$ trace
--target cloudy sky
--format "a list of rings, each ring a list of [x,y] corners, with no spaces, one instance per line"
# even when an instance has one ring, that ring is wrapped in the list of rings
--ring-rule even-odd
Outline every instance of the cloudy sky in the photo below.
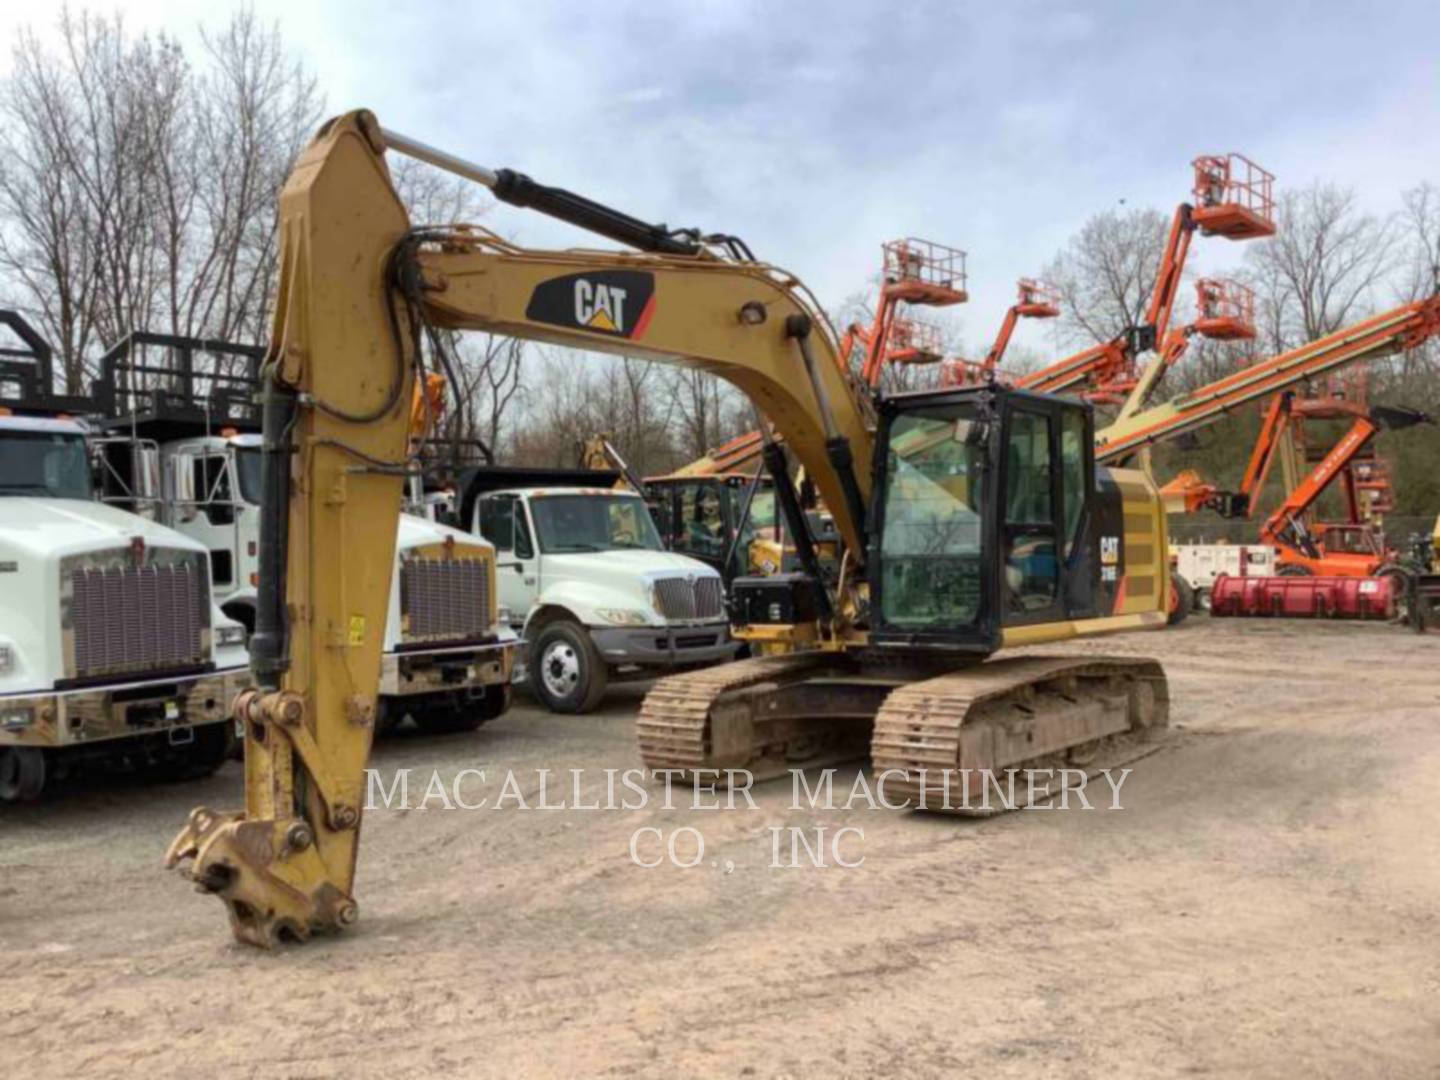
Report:
[[[609,0],[448,3],[441,0],[254,0],[318,75],[331,111],[368,106],[389,126],[484,164],[513,167],[652,219],[739,234],[764,258],[798,272],[833,307],[875,275],[881,240],[915,234],[969,251],[972,300],[963,314],[966,340],[989,338],[1010,301],[1016,277],[1034,272],[1092,212],[1121,204],[1171,209],[1189,193],[1189,161],[1199,152],[1241,150],[1276,173],[1279,187],[1325,178],[1355,187],[1376,213],[1395,209],[1400,191],[1440,173],[1440,3],[1333,3],[945,3]],[[162,27],[192,42],[197,18],[222,19],[233,1],[136,0],[118,4],[134,27]],[[523,243],[572,243],[578,235],[523,211],[501,208],[490,223]],[[1198,269],[1220,269],[1238,257],[1239,247],[1212,239],[1196,247]],[[6,4],[0,12],[0,34],[43,15],[44,5]],[[1051,351],[1037,327],[1025,344]]]

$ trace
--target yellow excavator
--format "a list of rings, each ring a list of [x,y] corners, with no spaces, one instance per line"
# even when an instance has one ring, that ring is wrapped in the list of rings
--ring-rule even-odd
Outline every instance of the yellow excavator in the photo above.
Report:
[[[167,859],[225,902],[237,938],[265,946],[352,924],[364,770],[372,735],[380,653],[414,382],[429,363],[447,364],[445,331],[474,330],[706,369],[736,385],[769,421],[764,459],[802,570],[735,581],[733,601],[747,623],[804,631],[813,650],[746,660],[663,680],[646,696],[637,725],[642,759],[655,769],[750,769],[756,776],[869,752],[876,768],[904,770],[915,806],[943,810],[939,773],[1083,761],[1167,722],[1168,692],[1161,665],[1149,659],[1003,655],[1005,648],[1165,626],[1170,587],[1163,503],[1145,474],[1095,464],[1092,410],[1084,403],[992,386],[877,397],[837,362],[838,337],[799,279],[755,258],[738,238],[654,225],[509,170],[487,170],[385,129],[366,111],[329,120],[298,160],[280,198],[281,265],[265,374],[261,602],[251,649],[255,688],[234,704],[245,729],[245,808],[237,813],[195,809]],[[386,150],[407,154],[484,184],[502,201],[539,210],[632,250],[526,250],[476,226],[413,227],[390,179]],[[838,576],[823,577],[784,455],[793,454],[831,512],[844,549]]]

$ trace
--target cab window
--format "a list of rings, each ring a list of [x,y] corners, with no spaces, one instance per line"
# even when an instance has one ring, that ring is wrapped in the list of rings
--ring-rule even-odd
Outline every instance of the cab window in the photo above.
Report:
[[[684,549],[704,555],[717,556],[723,554],[726,539],[719,492],[714,484],[686,485],[681,491],[680,506],[681,527],[679,540]]]
[[[1078,540],[1078,533],[1086,495],[1085,469],[1088,450],[1084,412],[1078,409],[1070,408],[1063,411],[1061,421],[1061,459],[1064,548],[1067,559]]]
[[[231,486],[227,458],[222,455],[202,455],[194,458],[192,462],[195,498],[202,505],[211,523],[219,525],[231,524],[234,520],[234,497]]]
[[[1020,616],[1047,610],[1057,603],[1059,595],[1060,564],[1053,499],[1050,416],[1017,408],[1010,415],[1006,450],[1005,551],[1005,588],[1007,613]]]

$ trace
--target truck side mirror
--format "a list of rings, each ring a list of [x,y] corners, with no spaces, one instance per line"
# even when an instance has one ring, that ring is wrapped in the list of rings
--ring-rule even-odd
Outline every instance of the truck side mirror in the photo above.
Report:
[[[160,465],[158,448],[153,445],[142,444],[136,448],[135,479],[135,497],[143,504],[153,505],[160,500]]]
[[[195,496],[194,479],[194,456],[190,454],[175,454],[169,462],[173,487],[173,500],[179,520],[183,522],[193,521],[198,513]]]

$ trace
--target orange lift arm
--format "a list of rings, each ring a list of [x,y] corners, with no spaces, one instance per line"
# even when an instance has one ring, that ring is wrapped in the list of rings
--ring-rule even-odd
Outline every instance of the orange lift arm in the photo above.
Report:
[[[1152,349],[1165,339],[1195,226],[1190,205],[1182,202],[1176,209],[1162,256],[1161,265],[1141,325],[1125,332],[1106,343],[1089,348],[1018,380],[1017,386],[1042,393],[1064,393],[1086,383],[1097,384],[1112,392],[1128,390],[1133,378],[1134,362],[1139,353]]]
[[[1369,417],[1358,417],[1352,426],[1300,484],[1290,492],[1282,503],[1266,520],[1259,531],[1262,543],[1290,544],[1288,537],[1292,532],[1302,536],[1307,534],[1303,526],[1303,516],[1313,506],[1333,480],[1364,447],[1381,426]]]
[[[1283,436],[1291,421],[1291,406],[1294,398],[1293,391],[1287,391],[1275,396],[1268,407],[1241,484],[1239,494],[1244,497],[1247,514],[1262,492],[1271,467],[1276,459],[1278,449],[1284,444]]]
[[[899,321],[900,303],[937,307],[967,302],[966,279],[966,252],[914,237],[883,244],[884,265],[882,289],[874,323],[870,333],[862,376],[864,382],[871,387],[877,386],[884,366],[892,358],[892,335]],[[940,359],[938,354],[899,350],[893,359],[914,362]]]
[[[996,369],[1005,353],[1020,318],[1054,318],[1060,314],[1058,290],[1035,279],[1021,278],[1017,286],[1018,293],[1017,302],[1008,309],[999,333],[981,365],[983,371],[992,371]]]
[[[1135,360],[1140,353],[1164,346],[1194,232],[1240,240],[1271,235],[1275,230],[1273,219],[1273,176],[1239,154],[1203,156],[1194,160],[1193,204],[1181,203],[1175,211],[1157,275],[1142,323],[1106,343],[1090,347],[1017,381],[1019,387],[1044,393],[1065,393],[1087,384],[1112,399],[1136,386]]]

